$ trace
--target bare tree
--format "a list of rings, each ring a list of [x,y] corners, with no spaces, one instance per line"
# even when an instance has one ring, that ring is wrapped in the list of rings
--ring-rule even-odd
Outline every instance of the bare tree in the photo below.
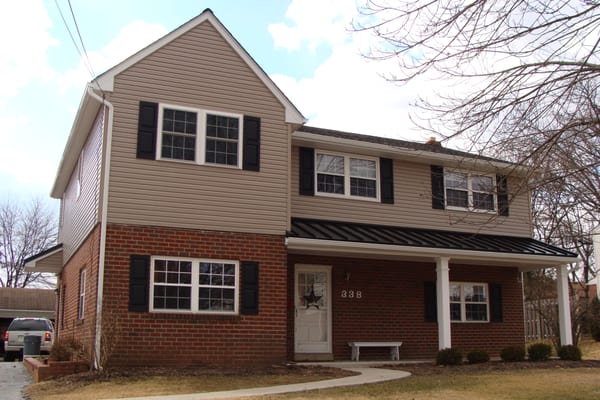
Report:
[[[24,268],[24,260],[28,257],[36,254],[52,246],[56,241],[57,232],[56,219],[53,212],[39,199],[35,199],[25,206],[21,206],[8,200],[0,205],[0,287],[27,287],[34,286],[49,287],[53,284],[52,277],[42,273],[27,272]]]
[[[517,0],[496,1],[476,0],[368,0],[354,24],[355,30],[372,32],[375,36],[372,49],[365,55],[371,59],[396,61],[396,68],[383,74],[390,81],[403,83],[425,74],[430,78],[453,83],[452,87],[429,98],[421,98],[417,104],[423,112],[418,120],[420,126],[447,139],[460,138],[474,150],[498,155],[514,149],[514,142],[529,144],[519,152],[513,152],[511,162],[539,168],[565,141],[578,145],[600,148],[597,96],[589,90],[599,85],[600,67],[598,54],[600,22],[600,2],[593,0]],[[598,170],[600,158],[589,159],[589,167]],[[561,172],[573,174],[577,170],[571,169]]]

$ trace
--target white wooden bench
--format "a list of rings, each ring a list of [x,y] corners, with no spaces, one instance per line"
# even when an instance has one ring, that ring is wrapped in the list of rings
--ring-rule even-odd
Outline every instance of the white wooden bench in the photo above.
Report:
[[[391,360],[399,360],[399,348],[402,344],[402,342],[376,342],[372,341],[370,342],[348,342],[348,344],[352,349],[351,360],[355,361],[359,361],[360,353],[360,347],[389,347],[390,349]]]

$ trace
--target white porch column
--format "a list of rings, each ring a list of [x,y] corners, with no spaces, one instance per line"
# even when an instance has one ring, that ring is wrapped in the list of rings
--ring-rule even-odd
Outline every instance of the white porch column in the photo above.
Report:
[[[569,298],[568,275],[567,266],[565,265],[556,268],[557,272],[558,305],[559,316],[560,338],[561,345],[569,345],[573,344],[571,325],[571,318]]]
[[[449,258],[445,257],[436,259],[436,267],[437,279],[436,286],[437,308],[438,331],[439,345],[439,349],[450,348],[451,346],[451,325],[450,316],[449,293]]]

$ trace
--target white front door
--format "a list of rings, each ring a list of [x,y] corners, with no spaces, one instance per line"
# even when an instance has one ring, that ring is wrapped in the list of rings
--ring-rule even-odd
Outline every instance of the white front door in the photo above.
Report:
[[[295,265],[295,353],[331,353],[331,270],[331,266],[309,265]]]

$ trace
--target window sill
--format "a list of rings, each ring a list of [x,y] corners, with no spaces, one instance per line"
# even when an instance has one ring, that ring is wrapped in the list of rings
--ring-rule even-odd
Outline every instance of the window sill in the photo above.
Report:
[[[491,321],[487,320],[485,321],[451,321],[452,324],[487,324]]]
[[[173,163],[177,163],[190,165],[213,167],[230,169],[239,170],[243,169],[238,165],[231,165],[215,163],[207,163],[209,162],[202,163],[194,161],[165,158],[156,158],[156,161],[161,161]]]
[[[381,201],[379,198],[356,196],[344,195],[328,193],[321,192],[315,191],[315,196],[327,198],[341,199],[352,200],[364,201],[369,202],[373,202],[377,203]]]
[[[196,321],[200,322],[207,321],[240,321],[242,318],[240,314],[207,313],[175,312],[167,312],[151,311],[146,314],[152,319],[159,320],[183,320],[195,322]]]
[[[499,215],[497,211],[498,210],[486,210],[471,208],[467,208],[452,206],[446,206],[446,210],[450,211],[471,212],[481,214],[488,214]]]

